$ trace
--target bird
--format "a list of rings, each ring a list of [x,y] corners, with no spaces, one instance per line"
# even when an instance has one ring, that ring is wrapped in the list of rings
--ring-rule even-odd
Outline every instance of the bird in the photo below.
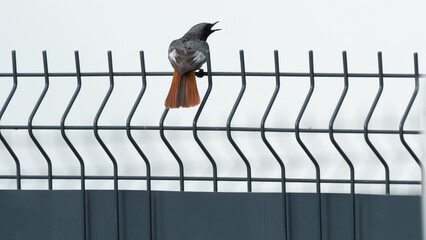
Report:
[[[169,109],[174,108],[184,107],[186,108],[195,106],[200,103],[200,99],[196,83],[196,75],[195,70],[200,69],[207,59],[207,53],[209,50],[209,46],[206,40],[212,33],[222,29],[212,29],[212,27],[219,22],[211,23],[202,22],[193,26],[182,37],[171,42],[168,51],[168,58],[174,70],[171,86],[165,101],[165,107]]]

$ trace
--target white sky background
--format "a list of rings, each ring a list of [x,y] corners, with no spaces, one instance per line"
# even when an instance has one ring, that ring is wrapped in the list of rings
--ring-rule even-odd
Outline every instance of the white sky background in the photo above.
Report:
[[[0,49],[0,72],[11,72],[10,50],[17,50],[18,72],[43,72],[41,50],[48,50],[49,72],[75,72],[73,50],[79,50],[82,72],[107,72],[107,50],[113,50],[114,71],[140,71],[139,50],[145,50],[146,71],[172,71],[167,56],[168,45],[173,40],[180,37],[195,23],[221,21],[216,27],[223,29],[209,37],[213,71],[240,71],[239,50],[245,49],[246,71],[274,71],[273,49],[280,50],[280,71],[308,72],[308,50],[314,50],[315,72],[342,72],[341,50],[348,51],[349,72],[377,73],[377,51],[383,51],[384,73],[413,73],[413,52],[419,52],[420,72],[425,73],[426,56],[425,1],[198,1],[79,1],[1,1],[0,6],[0,23],[2,34]],[[370,129],[398,129],[399,122],[415,85],[413,79],[385,79],[385,89],[370,124]],[[350,79],[349,91],[334,128],[354,128],[361,129],[378,87],[378,79]],[[292,127],[309,88],[309,78],[281,78],[281,89],[267,122],[267,127]],[[259,127],[261,119],[275,86],[275,78],[248,77],[246,92],[232,122],[233,126]],[[343,78],[317,78],[314,94],[301,123],[302,128],[326,128],[343,87]],[[224,126],[241,86],[240,77],[214,77],[212,92],[199,121],[198,126]],[[100,119],[100,125],[124,125],[141,85],[138,77],[116,77],[114,91]],[[390,165],[391,179],[420,179],[418,167],[401,144],[397,135],[375,136],[370,138]],[[91,125],[97,110],[108,88],[108,78],[83,78],[82,90],[67,120],[70,125]],[[384,172],[377,158],[364,142],[362,134],[335,136],[353,162],[357,179],[383,179]],[[34,124],[58,125],[64,110],[75,89],[75,78],[52,78],[49,91],[34,120]],[[268,138],[287,165],[287,176],[293,178],[314,178],[314,167],[291,134],[267,133]],[[245,176],[245,166],[227,139],[225,132],[199,132],[200,138],[217,161],[219,176]],[[302,138],[320,163],[322,178],[349,178],[348,167],[330,142],[327,134],[302,134]],[[33,107],[43,88],[44,78],[20,78],[17,92],[0,124],[26,124]],[[147,91],[132,121],[132,125],[157,125],[164,109],[163,105],[172,77],[149,77]],[[233,135],[251,163],[254,177],[280,176],[280,168],[261,140],[259,133],[235,133]],[[211,165],[189,132],[166,132],[167,137],[184,162],[186,176],[211,176]],[[151,161],[153,175],[179,175],[176,162],[161,140],[158,131],[134,131],[134,136]],[[69,136],[85,160],[88,175],[112,175],[112,166],[110,161],[97,143],[91,131],[69,131]],[[129,142],[124,131],[101,131],[101,135],[119,162],[119,175],[145,175],[144,164]],[[62,139],[59,131],[34,131],[52,160],[54,174],[79,174],[79,163]],[[46,163],[25,131],[3,130],[2,132],[21,160],[23,174],[46,174]],[[197,108],[171,110],[164,124],[191,126]],[[422,129],[421,117],[424,98],[422,89],[404,128],[415,130]],[[13,160],[1,144],[0,149],[0,174],[14,174],[15,168]],[[0,78],[0,103],[4,102],[12,86],[10,78]],[[245,191],[246,183],[220,183],[219,191]],[[423,156],[420,136],[406,136],[418,156]],[[384,193],[384,186],[357,185],[357,192]],[[288,184],[289,191],[315,191],[314,184]],[[253,191],[279,191],[279,184],[254,184]],[[54,180],[54,188],[79,188],[79,182]],[[211,183],[186,183],[187,190],[212,190]],[[23,181],[23,189],[46,188],[46,181]],[[324,185],[323,190],[330,192],[349,192],[349,185]],[[154,182],[154,189],[178,189],[178,182]],[[394,186],[393,193],[408,194],[418,193],[419,188]],[[123,188],[140,189],[146,187],[142,182],[119,182]],[[88,183],[89,188],[112,188],[112,181]],[[207,77],[197,80],[201,98],[207,87]],[[14,188],[15,181],[1,180],[0,188]]]

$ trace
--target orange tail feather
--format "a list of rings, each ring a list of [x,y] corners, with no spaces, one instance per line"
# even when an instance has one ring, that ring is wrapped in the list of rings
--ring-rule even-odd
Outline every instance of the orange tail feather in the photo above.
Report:
[[[200,103],[200,99],[196,83],[195,71],[191,71],[181,75],[175,70],[174,73],[171,86],[167,97],[165,103],[165,108],[169,108],[190,107],[198,105]]]

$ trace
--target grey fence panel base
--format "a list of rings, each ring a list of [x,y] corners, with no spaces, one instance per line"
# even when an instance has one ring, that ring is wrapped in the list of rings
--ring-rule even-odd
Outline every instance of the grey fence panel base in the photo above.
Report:
[[[278,193],[217,193],[195,192],[152,192],[153,239],[164,240],[185,240],[268,239],[283,239],[282,195]],[[81,191],[76,190],[0,190],[0,239],[15,240],[41,239],[46,240],[83,240],[82,207]],[[407,240],[422,239],[421,230],[421,196],[369,195],[356,195],[357,238],[365,240],[369,239],[380,240],[403,239]],[[87,228],[89,240],[114,240],[116,231],[115,204],[114,191],[104,190],[90,190],[86,192]],[[120,219],[120,239],[133,240],[148,239],[147,191],[119,190]],[[318,214],[315,194],[307,193],[288,193],[289,235],[292,240],[307,240],[318,239]],[[323,232],[324,239],[350,239],[353,233],[352,224],[350,194],[322,194]]]

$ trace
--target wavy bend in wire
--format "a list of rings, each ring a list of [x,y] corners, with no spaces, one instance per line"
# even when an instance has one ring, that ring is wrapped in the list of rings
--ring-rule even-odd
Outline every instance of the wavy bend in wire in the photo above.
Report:
[[[241,89],[237,98],[235,102],[227,120],[226,128],[227,134],[228,139],[243,161],[245,163],[247,171],[247,188],[248,192],[251,192],[252,190],[251,168],[250,164],[248,160],[236,143],[232,137],[231,132],[231,122],[240,102],[245,91],[246,85],[246,75],[245,68],[244,55],[244,51],[240,49],[240,58],[241,70],[242,84]]]
[[[418,58],[418,54],[414,53],[414,75],[415,86],[412,95],[404,113],[401,119],[399,127],[399,132],[400,140],[401,142],[413,158],[415,162],[419,165],[421,172],[421,178],[423,181],[424,175],[424,168],[423,164],[419,158],[414,152],[406,141],[405,139],[404,132],[404,128],[405,122],[414,102],[418,93],[419,89],[419,77]]]
[[[148,159],[133,137],[131,133],[131,121],[137,108],[138,107],[143,96],[146,90],[146,74],[145,67],[144,52],[140,51],[141,72],[142,80],[142,87],[136,100],[128,116],[126,123],[126,133],[129,140],[137,151],[138,153],[144,161],[144,162],[146,166],[147,186],[147,190],[150,191],[151,187],[151,179],[150,181],[151,174],[151,170],[150,163]]]
[[[99,128],[98,124],[100,116],[102,113],[111,95],[114,88],[114,78],[112,60],[112,55],[111,51],[108,51],[108,58],[109,74],[110,72],[109,79],[109,88],[100,106],[94,119],[93,127],[94,131],[94,134],[97,140],[105,152],[109,157],[113,165],[114,185],[114,190],[118,189],[118,180],[117,182],[118,170],[117,161],[101,138],[99,134]]]
[[[43,60],[44,72],[45,84],[44,88],[39,98],[30,115],[28,122],[28,132],[30,137],[45,159],[47,164],[48,172],[48,189],[52,191],[52,164],[50,159],[48,155],[36,138],[33,132],[33,121],[34,117],[38,110],[48,90],[49,86],[49,77],[48,68],[47,55],[46,51],[42,51]]]
[[[287,205],[286,186],[285,167],[284,163],[275,150],[269,142],[266,137],[265,130],[265,124],[268,116],[278,94],[280,89],[280,78],[279,61],[278,52],[276,49],[274,52],[275,78],[276,82],[274,91],[272,95],[269,103],[262,118],[261,123],[261,137],[263,141],[280,166],[281,172],[281,185],[282,189],[281,190],[283,199],[282,208],[284,222],[283,225],[284,235],[284,239],[289,239],[288,226]]]
[[[198,130],[197,126],[198,120],[211,92],[212,88],[212,81],[211,66],[210,53],[208,50],[207,55],[207,67],[208,83],[208,87],[199,107],[193,121],[193,136],[195,140],[204,153],[211,163],[213,172],[213,191],[216,192],[218,191],[217,167],[216,162],[207,149],[201,141],[198,135]]]
[[[120,233],[119,209],[118,181],[118,168],[117,161],[101,138],[99,134],[99,130],[98,123],[100,117],[111,95],[114,88],[114,76],[112,58],[112,54],[109,50],[107,54],[108,58],[109,78],[109,88],[99,108],[95,117],[93,125],[94,133],[96,139],[110,159],[113,165],[113,180],[114,184],[115,204],[115,215],[117,227],[116,235],[116,239],[119,239]]]
[[[151,193],[152,195],[151,188],[151,168],[150,163],[148,159],[133,137],[131,133],[131,121],[138,106],[146,90],[146,76],[145,65],[144,52],[140,50],[141,77],[142,75],[142,87],[136,100],[128,116],[126,123],[126,133],[129,140],[143,160],[145,164],[146,168],[147,193],[148,203],[148,215],[147,217],[149,225],[148,226],[148,233],[149,239],[153,239],[152,234],[152,208]]]
[[[13,84],[8,96],[0,111],[0,123],[2,118],[17,88],[18,81],[16,80],[18,79],[17,74],[16,53],[15,51],[12,51],[12,62],[13,80]],[[2,134],[0,128],[0,139],[6,148],[7,150],[14,160],[16,168],[16,173],[17,189],[21,191],[21,171],[20,162],[17,156],[6,140]]]
[[[81,87],[81,74],[79,56],[79,51],[74,51],[75,59],[76,70],[77,80],[77,85],[72,97],[63,114],[60,124],[61,130],[61,134],[64,140],[67,144],[78,160],[80,165],[80,179],[81,183],[82,203],[82,214],[83,222],[82,220],[83,230],[83,239],[87,239],[87,228],[86,221],[87,217],[86,208],[85,175],[85,165],[83,160],[81,156],[71,142],[67,136],[65,130],[65,122],[68,115],[80,91]]]
[[[184,168],[183,163],[179,156],[169,142],[165,136],[164,131],[164,122],[167,115],[169,111],[166,107],[160,119],[159,128],[160,132],[160,136],[162,140],[166,146],[172,154],[177,162],[179,167],[179,177],[180,187],[180,191],[184,191]]]
[[[356,229],[355,198],[355,176],[354,167],[352,163],[335,139],[334,134],[334,126],[335,120],[337,116],[345,98],[349,87],[348,74],[347,55],[345,50],[342,53],[343,64],[344,76],[344,87],[341,94],[340,98],[333,113],[329,123],[329,136],[330,140],[347,164],[349,168],[350,172],[350,187],[351,199],[352,211],[353,239],[356,240]]]
[[[72,97],[67,106],[65,111],[64,112],[60,122],[61,134],[64,140],[72,151],[78,160],[80,165],[81,185],[81,189],[85,191],[85,165],[83,160],[81,156],[67,136],[65,130],[65,122],[68,115],[81,89],[81,74],[79,56],[79,52],[75,50],[75,60],[77,79],[77,85]]]
[[[319,233],[319,238],[322,239],[322,223],[321,196],[321,192],[320,167],[318,163],[314,157],[306,146],[301,139],[300,134],[300,122],[312,95],[314,90],[315,84],[314,70],[313,53],[312,51],[309,51],[309,57],[310,79],[310,86],[309,91],[307,95],[300,111],[296,120],[295,127],[295,133],[296,139],[299,144],[302,148],[313,164],[315,168],[316,174],[316,189],[318,205],[318,211]]]
[[[383,74],[382,53],[378,51],[378,58],[379,80],[379,88],[377,92],[376,96],[371,107],[364,123],[364,138],[366,142],[370,148],[374,153],[382,164],[384,168],[385,172],[385,179],[386,183],[385,186],[385,190],[386,194],[390,194],[390,176],[388,164],[378,151],[374,146],[369,138],[368,131],[368,126],[375,109],[383,91],[384,83],[383,78]]]
[[[180,187],[180,191],[184,191],[184,168],[183,163],[179,156],[169,142],[165,136],[164,131],[164,122],[167,115],[169,111],[166,107],[160,119],[159,127],[160,135],[161,139],[172,154],[177,162],[179,167],[179,175]]]

